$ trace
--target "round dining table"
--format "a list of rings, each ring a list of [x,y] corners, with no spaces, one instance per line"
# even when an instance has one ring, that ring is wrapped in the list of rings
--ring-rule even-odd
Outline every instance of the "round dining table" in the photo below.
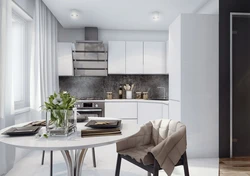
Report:
[[[2,135],[2,133],[12,127],[20,127],[28,124],[29,123],[24,123],[8,127],[0,130],[0,142],[13,146],[20,148],[35,150],[57,151],[61,151],[67,166],[68,176],[81,176],[82,168],[83,163],[85,155],[89,147],[90,148],[97,147],[115,143],[118,142],[135,134],[141,129],[137,124],[129,122],[130,121],[123,120],[121,124],[121,134],[116,135],[100,136],[92,137],[94,136],[88,137],[81,137],[81,130],[87,129],[86,123],[77,123],[77,131],[74,133],[67,137],[55,137],[49,136],[48,138],[36,136],[29,136],[11,137],[6,135]],[[41,134],[46,131],[45,127],[42,127],[39,132]]]

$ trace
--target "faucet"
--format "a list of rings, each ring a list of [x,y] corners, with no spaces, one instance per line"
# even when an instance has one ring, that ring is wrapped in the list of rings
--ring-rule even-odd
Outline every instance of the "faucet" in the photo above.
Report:
[[[164,99],[168,98],[166,96],[166,91],[165,87],[158,87],[156,88],[163,89],[164,93],[163,98]]]

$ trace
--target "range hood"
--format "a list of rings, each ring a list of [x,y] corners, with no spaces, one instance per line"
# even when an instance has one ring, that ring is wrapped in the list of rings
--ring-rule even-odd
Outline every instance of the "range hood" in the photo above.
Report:
[[[107,70],[108,65],[107,61],[108,55],[107,51],[102,41],[98,41],[98,28],[94,27],[85,27],[85,40],[83,41],[76,41],[75,46],[72,53],[73,57],[74,73],[75,76],[107,76],[108,71]]]

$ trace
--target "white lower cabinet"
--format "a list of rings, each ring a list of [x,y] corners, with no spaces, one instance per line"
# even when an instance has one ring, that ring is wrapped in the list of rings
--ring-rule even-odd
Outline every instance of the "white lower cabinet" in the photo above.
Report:
[[[138,103],[138,124],[141,125],[142,125],[150,121],[151,120],[162,119],[163,115],[162,104],[158,103]]]
[[[137,124],[137,119],[122,119],[123,122],[134,124]]]
[[[169,117],[169,105],[167,104],[162,103],[138,102],[105,102],[105,117],[115,118],[119,118],[123,120],[124,121],[132,123],[137,123],[138,125],[142,125],[150,121],[150,120],[163,119],[168,119]]]
[[[136,119],[137,117],[137,102],[105,102],[105,117],[121,118],[124,119]]]
[[[169,105],[165,104],[163,104],[162,107],[162,118],[165,119],[169,119]]]

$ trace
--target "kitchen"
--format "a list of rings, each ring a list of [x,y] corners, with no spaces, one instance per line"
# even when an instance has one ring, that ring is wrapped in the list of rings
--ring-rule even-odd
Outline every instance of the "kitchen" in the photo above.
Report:
[[[58,30],[59,64],[59,75],[64,75],[59,77],[60,90],[66,90],[78,98],[80,102],[93,102],[102,100],[104,102],[103,115],[106,117],[115,117],[128,120],[141,125],[150,120],[161,118],[172,119],[184,121],[189,128],[188,135],[189,145],[188,149],[189,157],[193,158],[214,157],[218,157],[218,101],[217,79],[218,71],[218,20],[216,15],[198,15],[184,14],[173,21],[170,25],[169,31],[136,31],[95,29],[95,32],[89,32],[92,36],[88,36],[84,29],[66,29],[60,26]],[[86,38],[91,38],[94,34],[94,41],[103,42],[104,46],[99,48],[104,48],[107,53],[107,60],[99,61],[96,55],[96,65],[87,62],[95,62],[92,58],[85,61],[82,58],[74,60],[75,41],[82,41]],[[122,87],[122,99],[119,99],[119,88],[127,84],[134,85],[132,96],[127,99],[126,90]],[[64,46],[62,58],[60,52],[60,45]],[[108,62],[105,64],[99,64],[105,68],[99,68],[98,62]],[[136,92],[141,92],[140,99],[137,99]],[[82,76],[76,75],[80,71],[84,71]],[[108,99],[107,94],[112,94],[112,99]],[[143,100],[143,92],[148,95]],[[103,75],[93,76],[87,74],[99,74]],[[211,26],[214,28],[207,29],[206,26]],[[98,99],[93,101],[84,99]],[[85,62],[90,65],[80,64]],[[83,51],[75,51],[79,54]],[[190,32],[194,30],[195,28],[197,32]],[[191,46],[189,41],[193,41]],[[204,46],[204,41],[208,42]],[[207,136],[205,141],[203,136]],[[90,30],[94,28],[86,28]]]
[[[88,41],[83,41],[86,43],[77,43],[77,49],[72,51],[71,47],[75,45],[71,43],[59,42],[58,45],[58,49],[64,52],[61,56],[59,52],[59,75],[64,75],[60,77],[60,88],[69,92],[78,98],[79,102],[86,102],[85,98],[89,102],[93,102],[93,107],[97,106],[94,102],[102,100],[105,105],[100,105],[106,108],[105,109],[101,116],[109,117],[124,118],[128,120],[134,120],[141,125],[150,120],[153,115],[155,119],[161,118],[164,112],[164,117],[168,118],[168,109],[167,92],[168,76],[166,71],[167,67],[166,60],[166,42],[162,42],[114,41],[109,41],[107,47],[100,41],[98,41],[98,28],[85,28],[85,31],[88,30],[87,34],[97,34],[92,38],[85,33],[85,38],[89,38],[92,43],[88,43]],[[145,52],[147,45],[156,45],[155,47],[160,49],[158,52],[160,62],[157,67],[151,64],[152,68],[147,68],[145,55],[154,56],[154,54],[148,54]],[[91,49],[88,51],[84,51],[84,46]],[[99,54],[103,52],[106,54],[104,58]],[[146,113],[148,117],[138,118],[138,116],[145,116]],[[122,59],[121,63],[117,62],[118,58]],[[60,49],[61,46],[65,47],[68,46],[67,50],[66,48]],[[163,101],[151,100],[153,99],[160,99]],[[79,104],[77,105],[84,107],[84,104]],[[96,44],[92,41],[101,42]],[[152,67],[156,69],[154,73]],[[149,112],[146,110],[150,107]],[[158,69],[162,67],[162,71]],[[73,72],[75,72],[75,76],[73,76]],[[69,51],[68,54],[64,51]],[[70,73],[67,77],[64,76]],[[67,68],[64,68],[66,64]],[[92,53],[93,57],[90,56]],[[143,49],[145,53],[143,54]]]
[[[172,119],[183,122],[187,127],[187,153],[190,164],[191,173],[197,173],[201,170],[211,176],[218,173],[219,158],[218,95],[218,39],[218,5],[216,0],[206,1],[193,0],[191,4],[181,1],[174,1],[164,2],[159,0],[158,4],[149,1],[139,12],[138,8],[144,3],[140,0],[134,4],[131,15],[127,13],[131,7],[127,2],[117,2],[112,0],[108,3],[94,2],[81,2],[76,0],[72,2],[42,0],[46,7],[55,17],[58,22],[55,30],[57,35],[56,50],[57,60],[56,67],[59,77],[58,82],[60,91],[66,91],[76,97],[79,116],[78,121],[84,121],[86,117],[108,117],[121,119],[132,124],[142,125],[151,120],[162,119]],[[105,154],[102,150],[115,151],[114,146],[96,148],[97,164],[100,170],[93,168],[91,157],[87,153],[86,165],[91,168],[87,171],[89,175],[94,174],[103,174],[102,169],[114,165],[115,159]],[[62,159],[55,151],[54,155],[56,171],[62,169],[60,165]],[[48,170],[48,158],[45,157],[45,166],[37,166],[39,174],[47,172],[41,170]],[[132,166],[127,164],[124,169],[131,175],[130,171]],[[34,153],[29,156],[39,158],[42,153]],[[18,164],[12,171],[13,175],[18,171]],[[175,169],[174,174],[178,175],[182,170]],[[104,161],[108,157],[112,158],[109,164]],[[24,163],[29,163],[29,157],[26,157]],[[111,10],[112,6],[123,7]],[[212,168],[206,168],[206,163],[210,164]],[[112,175],[110,170],[106,175]],[[136,170],[139,175],[142,171]]]

